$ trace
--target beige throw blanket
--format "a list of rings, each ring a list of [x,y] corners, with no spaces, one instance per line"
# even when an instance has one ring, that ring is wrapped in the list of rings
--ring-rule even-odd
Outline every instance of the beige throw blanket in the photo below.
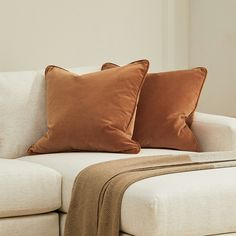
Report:
[[[173,173],[219,168],[231,167],[236,166],[236,155],[232,153],[225,156],[223,154],[210,157],[208,154],[192,157],[187,155],[173,156],[156,156],[132,158],[110,161],[97,164],[90,166],[83,170],[77,177],[75,181],[69,210],[66,222],[64,236],[119,236],[121,205],[123,195],[126,189],[133,183],[146,178]]]

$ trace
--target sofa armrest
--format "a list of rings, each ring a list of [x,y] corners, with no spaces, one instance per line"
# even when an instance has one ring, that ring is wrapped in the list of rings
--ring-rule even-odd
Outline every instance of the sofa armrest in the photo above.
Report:
[[[193,122],[191,127],[193,131],[197,138],[200,145],[201,151],[207,152],[212,151],[229,151],[236,150],[236,119],[224,116],[215,115],[207,114],[196,112],[194,116]]]

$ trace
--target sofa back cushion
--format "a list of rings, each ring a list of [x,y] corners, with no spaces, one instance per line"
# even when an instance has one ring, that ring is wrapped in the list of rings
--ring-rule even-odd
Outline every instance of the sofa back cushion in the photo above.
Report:
[[[17,158],[26,155],[27,149],[41,137],[46,131],[46,123],[45,98],[45,88],[44,71],[26,71],[24,72],[1,72],[0,75],[0,158]],[[86,73],[100,70],[96,67],[83,67],[81,68],[76,68],[72,69],[73,72]]]

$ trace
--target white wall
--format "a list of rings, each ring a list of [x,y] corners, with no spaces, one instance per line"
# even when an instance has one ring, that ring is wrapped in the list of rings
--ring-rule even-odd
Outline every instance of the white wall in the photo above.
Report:
[[[143,58],[148,58],[151,62],[151,68],[156,71],[159,70],[177,68],[186,68],[188,63],[188,0],[104,0],[94,1],[88,0],[84,1],[80,0],[23,0],[19,1],[9,0],[0,0],[0,71],[10,71],[27,70],[43,68],[48,64],[55,64],[68,67],[95,65],[100,65],[107,61],[113,61],[119,63],[127,63],[130,61]]]
[[[209,72],[208,76],[201,98],[198,110],[210,113],[224,114],[236,117],[236,75],[235,71],[236,67],[236,0],[190,0],[190,48],[189,52],[190,58],[190,67],[202,65],[207,67]]]
[[[103,0],[97,1],[67,0],[23,0],[19,1],[9,0],[0,0],[0,71],[11,71],[40,69],[49,64],[56,64],[65,67],[72,67],[94,65],[100,65],[107,61],[113,61],[122,64],[141,58],[148,58],[151,62],[151,71],[157,71],[192,67],[202,65],[208,68],[209,74],[201,98],[198,111],[236,116],[236,78],[233,71],[236,66],[236,0],[118,0]]]
[[[163,0],[163,4],[162,15],[163,29],[162,33],[163,37],[163,42],[162,46],[163,54],[163,60],[162,69],[165,70],[186,69],[188,67],[189,61],[188,53],[189,47],[189,0]]]

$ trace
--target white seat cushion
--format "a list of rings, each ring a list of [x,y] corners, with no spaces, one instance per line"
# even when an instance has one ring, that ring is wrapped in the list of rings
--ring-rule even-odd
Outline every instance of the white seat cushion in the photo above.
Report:
[[[34,163],[27,162],[23,161],[15,160],[0,159],[0,188],[1,192],[0,197],[0,218],[7,217],[12,217],[26,215],[30,215],[49,212],[60,208],[61,204],[61,175],[54,170],[44,166]]]
[[[32,162],[36,162],[54,169],[58,171],[63,176],[62,193],[62,206],[60,210],[65,213],[67,213],[69,206],[74,181],[79,172],[88,166],[97,163],[111,160],[116,159],[132,157],[136,156],[159,155],[167,153],[183,153],[178,151],[173,150],[157,149],[142,149],[139,154],[130,154],[114,153],[92,152],[84,152],[64,153],[48,154],[28,156],[22,157],[17,160],[24,160]]]
[[[217,234],[236,231],[236,168],[227,168],[223,169],[209,170],[164,175],[143,180],[131,185],[125,193],[122,204],[121,217],[121,229],[125,232],[137,236],[189,236],[187,235],[195,236],[213,234]],[[63,175],[63,181],[62,198],[63,202],[61,211],[66,213],[68,210],[74,179],[81,170],[92,164],[109,160],[134,156],[158,155],[170,153],[182,153],[177,151],[152,149],[142,149],[141,153],[134,155],[106,153],[66,153],[43,155],[21,158],[24,160],[40,163],[55,169]]]

